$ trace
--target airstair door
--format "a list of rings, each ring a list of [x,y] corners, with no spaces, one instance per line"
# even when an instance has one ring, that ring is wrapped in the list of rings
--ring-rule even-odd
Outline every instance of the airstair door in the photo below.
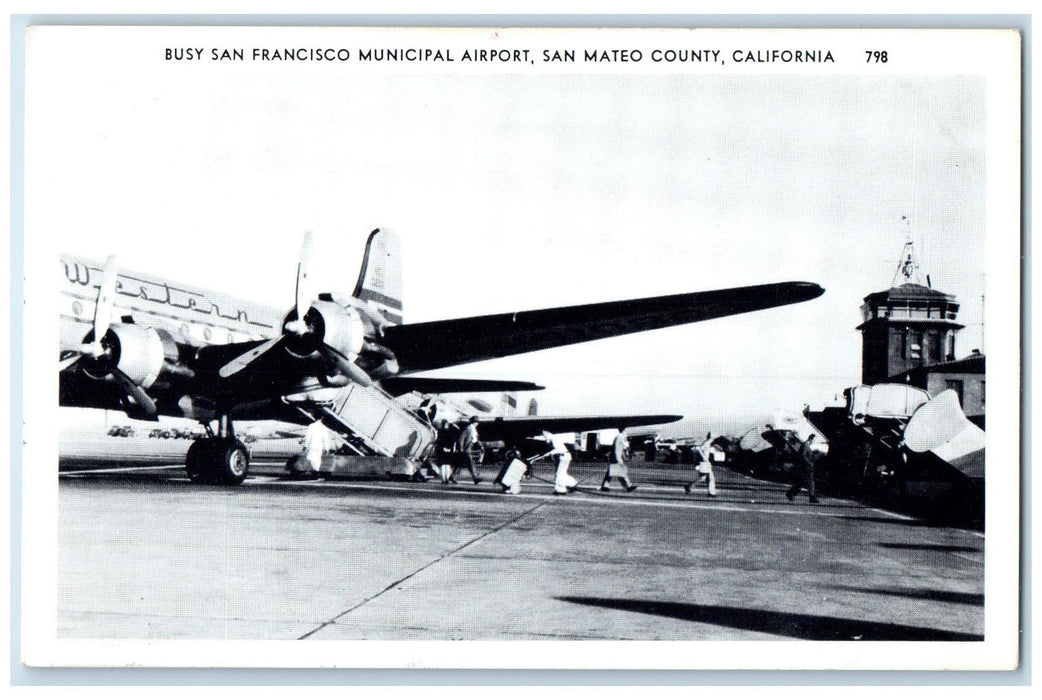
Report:
[[[381,455],[416,462],[422,457],[434,439],[434,434],[430,426],[377,386],[363,387],[356,384],[350,384],[342,389],[334,401],[332,407],[324,410],[323,419],[327,426],[342,434],[351,442],[363,444],[370,455]]]

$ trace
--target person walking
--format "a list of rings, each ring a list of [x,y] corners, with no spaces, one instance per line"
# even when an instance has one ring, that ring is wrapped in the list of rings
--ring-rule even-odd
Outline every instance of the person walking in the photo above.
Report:
[[[472,448],[477,450],[478,436],[478,416],[472,416],[466,426],[462,431],[457,439],[456,444],[457,457],[460,467],[465,468],[469,471],[475,485],[481,483],[482,479],[479,478],[475,470],[474,461],[471,452]]]
[[[456,424],[447,420],[442,420],[438,429],[435,456],[439,469],[439,474],[443,484],[456,483],[454,471],[456,464],[455,445],[460,431]]]
[[[563,495],[574,491],[578,485],[578,481],[568,473],[568,469],[572,458],[563,436],[551,434],[547,431],[542,431],[542,437],[548,443],[550,448],[548,455],[552,457],[556,466],[555,474],[554,491],[556,495]]]
[[[440,468],[437,464],[437,455],[439,440],[438,422],[436,422],[437,406],[429,399],[425,399],[416,411],[416,415],[427,425],[431,432],[431,441],[418,460],[419,467],[412,477],[417,481],[427,481],[431,476],[441,478]]]
[[[809,502],[813,504],[819,503],[819,499],[816,497],[815,468],[816,455],[813,446],[817,435],[813,433],[800,446],[798,454],[800,464],[794,475],[793,484],[786,493],[787,500],[792,501],[802,488],[806,488],[809,498]]]
[[[638,487],[631,483],[628,477],[628,461],[631,456],[628,440],[621,427],[613,442],[609,464],[603,477],[600,489],[602,491],[610,491],[609,483],[612,478],[617,478],[628,493],[633,491]]]
[[[708,485],[708,495],[711,497],[716,497],[717,493],[715,477],[711,460],[712,443],[713,437],[711,433],[707,433],[705,440],[696,447],[696,453],[701,460],[695,465],[696,471],[696,476],[694,480],[687,484],[684,488],[686,494],[690,494],[692,487],[701,482],[706,481]]]

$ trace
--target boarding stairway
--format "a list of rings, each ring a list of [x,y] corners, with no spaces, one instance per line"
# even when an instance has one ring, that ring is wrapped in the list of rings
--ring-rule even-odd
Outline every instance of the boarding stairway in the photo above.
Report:
[[[352,383],[338,391],[331,403],[296,407],[312,420],[320,420],[339,437],[347,451],[357,458],[372,458],[387,467],[384,472],[411,474],[433,443],[435,435],[428,423],[410,411],[376,385],[365,387]],[[337,463],[344,469],[355,465],[358,461],[337,459]]]

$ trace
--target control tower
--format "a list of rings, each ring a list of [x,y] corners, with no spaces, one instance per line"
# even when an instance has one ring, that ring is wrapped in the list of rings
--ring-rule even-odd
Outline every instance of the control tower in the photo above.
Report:
[[[932,289],[927,276],[927,285],[923,284],[915,257],[914,244],[910,236],[905,245],[890,289],[874,293],[865,297],[861,308],[863,321],[857,328],[863,333],[862,383],[870,385],[884,382],[889,378],[914,368],[955,360],[955,336],[963,326],[956,322],[959,306],[954,296]]]

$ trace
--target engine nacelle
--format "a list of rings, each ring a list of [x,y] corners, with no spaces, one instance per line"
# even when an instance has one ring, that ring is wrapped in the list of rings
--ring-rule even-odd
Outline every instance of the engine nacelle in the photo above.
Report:
[[[323,343],[353,361],[360,353],[365,342],[365,325],[357,310],[353,308],[346,308],[332,302],[324,301],[314,301],[304,318],[309,331],[299,337],[287,332],[287,348],[291,353],[304,357],[316,351]]]
[[[177,348],[172,338],[164,332],[131,324],[114,324],[109,328],[102,341],[106,354],[86,364],[83,369],[87,374],[101,380],[110,373],[112,369],[117,369],[127,376],[135,384],[143,388],[149,388],[156,380],[162,371],[168,355],[175,360],[177,356]]]

